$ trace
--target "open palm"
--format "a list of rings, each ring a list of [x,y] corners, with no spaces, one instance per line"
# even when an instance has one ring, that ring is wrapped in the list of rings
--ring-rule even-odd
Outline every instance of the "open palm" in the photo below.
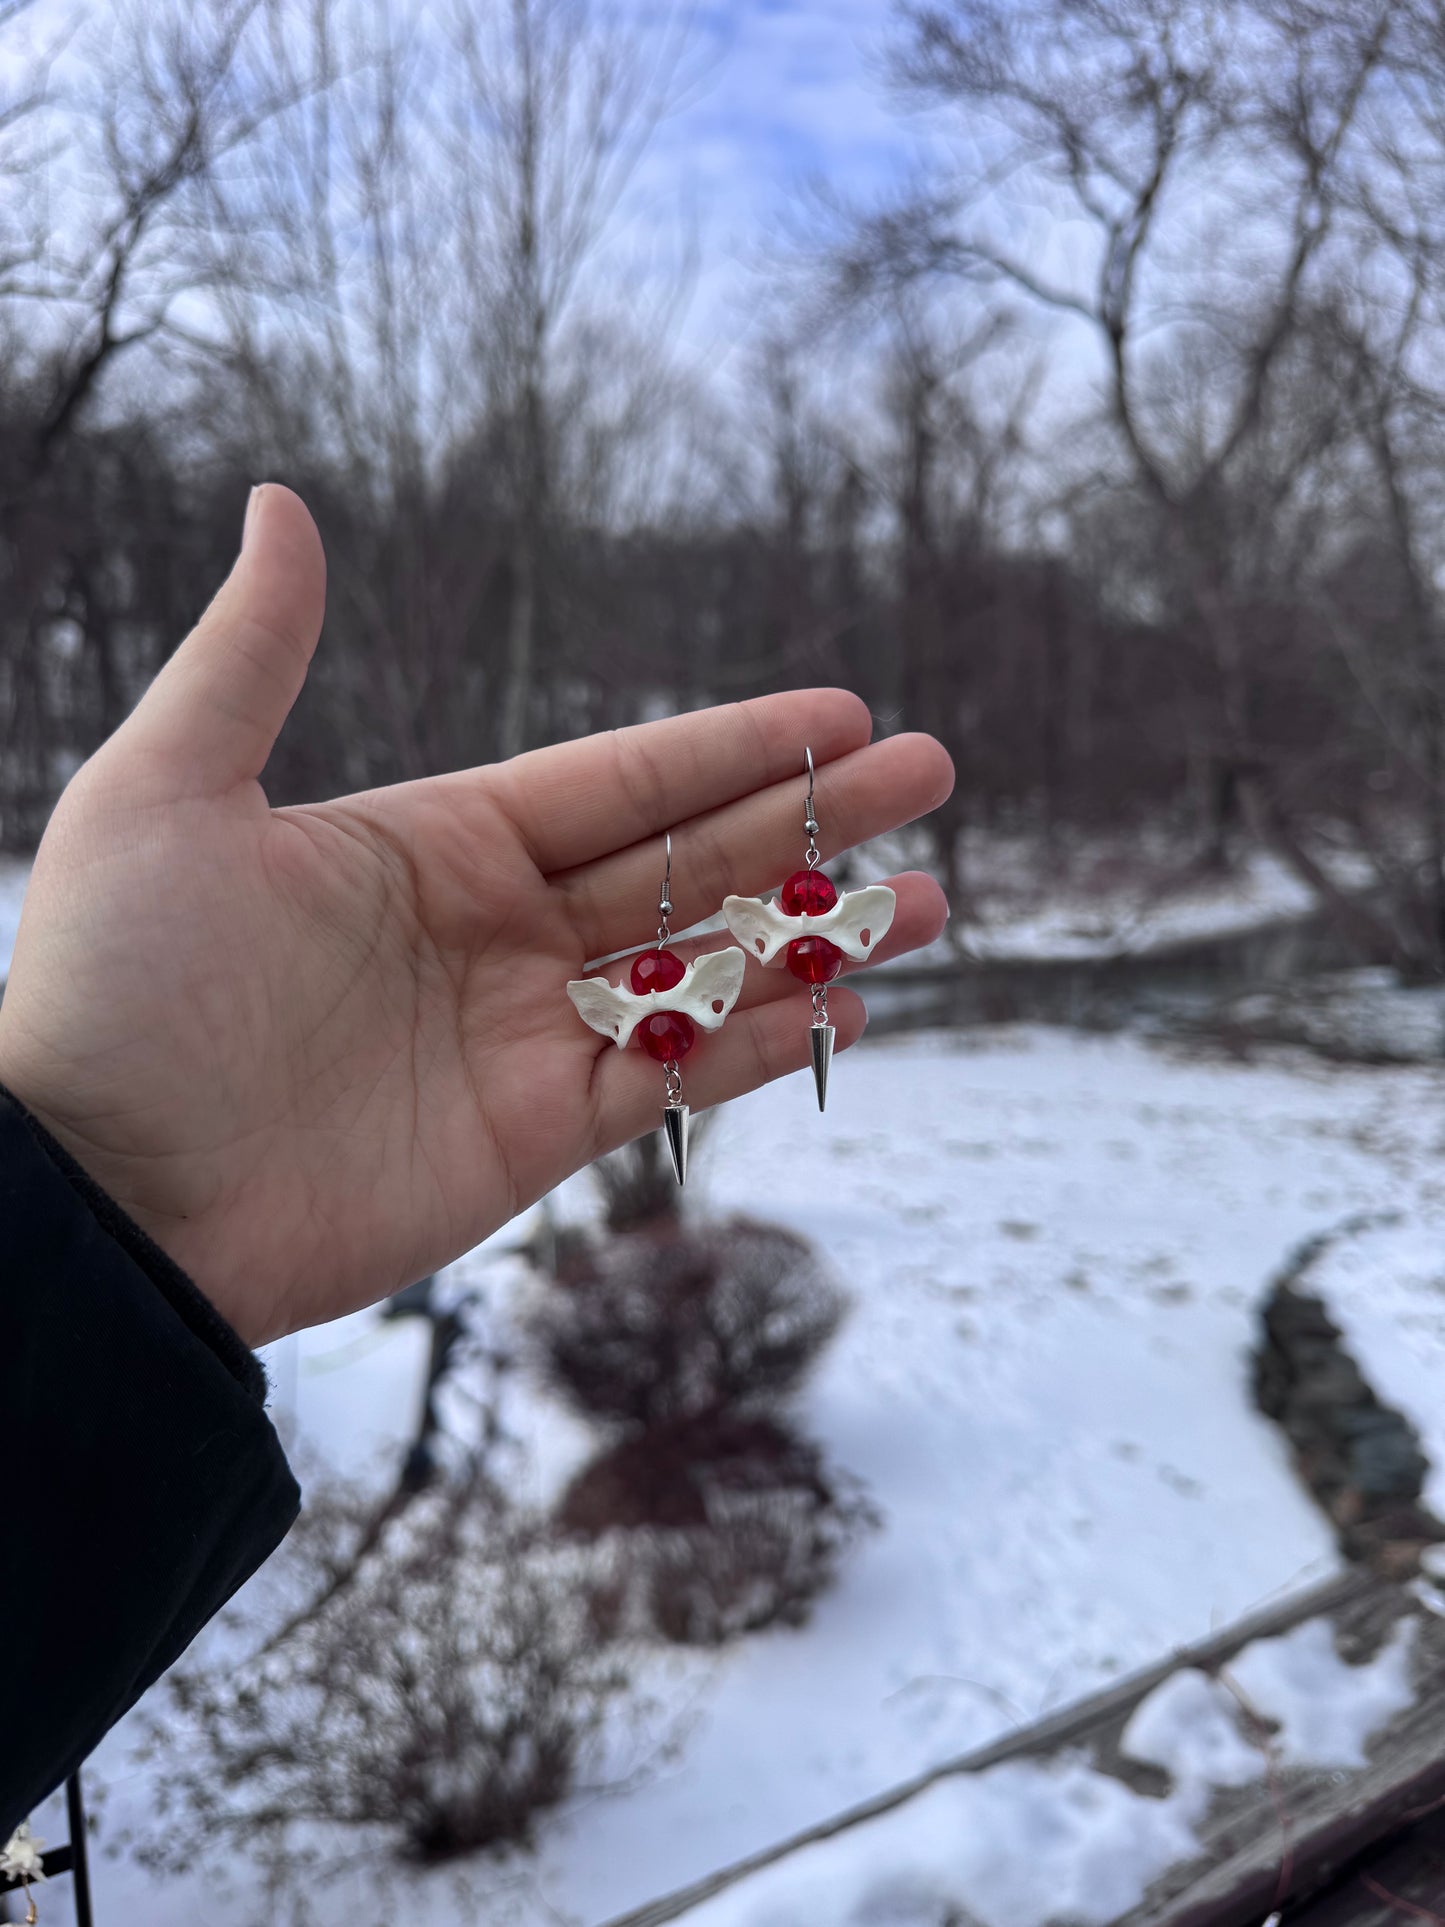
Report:
[[[581,1025],[563,990],[589,960],[646,943],[654,919],[663,830],[674,830],[673,919],[679,928],[717,911],[726,893],[761,894],[797,865],[805,742],[818,760],[817,801],[829,854],[908,820],[943,800],[952,778],[946,754],[926,736],[871,745],[865,706],[842,691],[801,691],[600,736],[490,766],[302,808],[272,810],[257,779],[303,680],[321,627],[325,573],[319,538],[300,500],[275,484],[254,495],[242,556],[214,602],[127,722],[67,788],[37,857],[0,1019],[0,1078],[201,1287],[252,1345],[369,1302],[457,1255],[588,1160],[658,1124],[662,1072],[639,1051],[620,1052]],[[808,996],[784,974],[750,969],[737,1011],[685,1064],[687,1100],[700,1109],[807,1062]],[[931,940],[946,915],[936,884],[905,875],[885,955]],[[832,1000],[841,1048],[862,1031],[858,999],[842,990]]]

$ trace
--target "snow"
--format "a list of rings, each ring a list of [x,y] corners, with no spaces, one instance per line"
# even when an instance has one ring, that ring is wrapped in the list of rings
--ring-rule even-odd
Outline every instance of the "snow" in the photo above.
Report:
[[[1194,854],[1169,834],[1138,832],[1117,835],[1061,830],[1045,841],[1035,832],[974,830],[964,839],[961,864],[962,885],[949,932],[932,953],[941,961],[961,949],[977,959],[1089,959],[1240,932],[1318,909],[1317,896],[1295,873],[1265,851],[1248,852],[1229,874],[1201,869]],[[901,869],[930,866],[931,850],[925,828],[914,826],[876,840],[845,859],[848,888]],[[1357,862],[1338,852],[1319,853],[1337,882],[1364,887],[1372,880]]]
[[[1017,879],[1030,879],[1030,867],[1017,864],[1011,873],[1012,888],[993,882],[992,865],[961,933],[970,951],[981,958],[1091,958],[1238,932],[1285,917],[1307,914],[1318,906],[1313,892],[1274,858],[1257,853],[1228,876],[1202,875],[1103,847],[1076,858],[1063,877],[1049,879],[1039,895],[1037,872],[1021,891]]]
[[[860,1478],[881,1514],[804,1630],[763,1634],[717,1654],[657,1654],[637,1677],[653,1712],[613,1745],[616,1787],[589,1790],[542,1824],[533,1855],[405,1878],[396,1895],[413,1927],[443,1927],[470,1915],[505,1927],[589,1927],[971,1750],[1336,1569],[1332,1534],[1298,1485],[1281,1440],[1248,1403],[1248,1349],[1264,1284],[1301,1239],[1365,1214],[1374,1222],[1322,1259],[1316,1273],[1372,1383],[1416,1420],[1434,1464],[1445,1468],[1445,1185],[1440,1066],[1341,1067],[1274,1049],[1237,1064],[1116,1037],[1022,1028],[867,1043],[838,1061],[823,1119],[802,1076],[732,1105],[699,1147],[688,1185],[696,1210],[753,1212],[812,1236],[856,1298],[851,1318],[800,1403],[799,1418],[837,1465]],[[1017,1763],[940,1783],[893,1814],[785,1863],[777,1892],[751,1882],[688,1918],[713,1927],[811,1919],[931,1924],[937,1894],[964,1892],[981,1927],[1109,1918],[1190,1843],[1204,1784],[1243,1770],[1221,1723],[1228,1709],[1187,1681],[1138,1713],[1132,1738],[1177,1779],[1165,1800],[1144,1800],[1078,1761]],[[275,1418],[298,1457],[382,1477],[411,1428],[420,1392],[425,1326],[365,1314],[271,1348]],[[1243,1663],[1251,1701],[1283,1718],[1292,1744],[1354,1750],[1404,1685],[1404,1650],[1367,1684],[1322,1651],[1286,1645]],[[144,1918],[155,1927],[248,1927],[259,1881],[243,1864],[163,1883],[102,1850],[94,1867],[98,1918]],[[506,1421],[519,1440],[521,1496],[545,1502],[593,1447],[588,1432],[516,1373],[507,1383]],[[154,1816],[130,1721],[104,1742],[87,1776],[105,1844]],[[383,1847],[360,1841],[358,1869],[311,1892],[315,1927],[377,1916]],[[512,1228],[450,1270],[448,1286],[480,1285],[501,1321],[525,1285]],[[1354,1712],[1320,1733],[1306,1719],[1311,1680],[1351,1693]],[[0,970],[17,915],[24,870],[0,865]],[[51,1927],[71,1920],[68,1881],[44,1893]],[[594,1208],[580,1178],[557,1196],[564,1216]],[[66,1836],[54,1802],[35,1821],[52,1841]]]
[[[791,1927],[806,1919],[857,1927],[934,1927],[966,1896],[970,1919],[983,1927],[1041,1927],[1058,1920],[1103,1927],[1142,1900],[1150,1883],[1172,1864],[1198,1850],[1186,1795],[1163,1800],[1143,1798],[1075,1758],[1048,1763],[1006,1762],[979,1774],[945,1779],[895,1811],[800,1852],[684,1915],[689,1927]]]
[[[1060,832],[1045,850],[1037,833],[974,830],[963,839],[961,879],[948,928],[933,945],[908,957],[907,965],[955,963],[961,957],[985,961],[1089,960],[1142,951],[1190,940],[1228,936],[1318,910],[1318,898],[1298,877],[1266,852],[1250,853],[1227,875],[1201,869],[1190,853],[1168,834]],[[884,835],[824,866],[848,890],[907,869],[937,870],[936,854],[925,826],[915,825]],[[1370,878],[1333,856],[1328,867],[1344,883],[1368,883]]]
[[[430,1326],[421,1318],[382,1319],[375,1311],[364,1311],[282,1339],[260,1352],[271,1382],[270,1413],[289,1455],[304,1474],[308,1465],[346,1466],[350,1473],[372,1477],[379,1486],[394,1478],[403,1448],[415,1434],[430,1349]]]
[[[1327,974],[1237,998],[1220,1013],[1221,1020],[1243,1034],[1307,1044],[1362,1061],[1399,1062],[1438,1060],[1445,1052],[1445,990],[1438,986],[1402,986],[1387,968],[1366,968]]]
[[[804,1917],[871,1927],[934,1927],[962,1903],[980,1927],[1047,1927],[1056,1922],[1107,1924],[1138,1905],[1161,1873],[1199,1853],[1197,1830],[1216,1789],[1259,1782],[1269,1770],[1265,1749],[1242,1738],[1239,1702],[1224,1684],[1183,1668],[1141,1702],[1125,1730],[1123,1751],[1166,1768],[1172,1783],[1164,1798],[1139,1795],[1078,1757],[1006,1762],[975,1774],[949,1776],[890,1812],[799,1851],[686,1912],[687,1927],[786,1927]],[[1368,1741],[1410,1704],[1409,1658],[1415,1624],[1404,1620],[1369,1663],[1352,1667],[1339,1659],[1328,1622],[1313,1619],[1278,1638],[1252,1642],[1227,1669],[1254,1709],[1280,1724],[1272,1746],[1282,1764],[1321,1770],[1364,1766]]]
[[[1441,1234],[1441,1215],[1445,1208],[1445,1130],[1437,1118],[1391,1120],[1386,1127],[1396,1155],[1406,1155],[1406,1140],[1418,1129],[1421,1160],[1433,1158],[1441,1172],[1430,1187],[1429,1210],[1399,1215],[1394,1222],[1383,1199],[1371,1222],[1335,1243],[1301,1281],[1301,1289],[1322,1294],[1352,1354],[1378,1396],[1413,1421],[1431,1466],[1422,1497],[1435,1514],[1445,1519],[1445,1403],[1440,1396],[1445,1377],[1445,1238]]]
[[[1176,1670],[1141,1702],[1129,1719],[1121,1740],[1121,1751],[1130,1758],[1161,1767],[1177,1785],[1201,1782],[1214,1787],[1242,1786],[1259,1779],[1262,1769],[1261,1752],[1241,1734],[1240,1703],[1222,1682],[1192,1667]]]
[[[1370,1664],[1351,1666],[1338,1657],[1330,1625],[1324,1619],[1311,1619],[1277,1637],[1252,1643],[1229,1664],[1229,1675],[1254,1710],[1281,1726],[1275,1741],[1280,1762],[1288,1766],[1359,1768],[1367,1764],[1367,1740],[1411,1704],[1410,1658],[1416,1622],[1402,1619]]]
[[[859,1476],[882,1514],[804,1630],[762,1634],[718,1655],[658,1655],[637,1680],[658,1711],[641,1735],[616,1747],[618,1791],[581,1797],[541,1827],[535,1856],[466,1870],[482,1917],[523,1927],[602,1921],[980,1745],[1335,1569],[1330,1531],[1299,1488],[1277,1433],[1250,1410],[1247,1381],[1254,1309],[1267,1279],[1301,1238],[1364,1211],[1395,1211],[1425,1251],[1442,1230],[1438,1069],[1344,1069],[1282,1052],[1243,1066],[1163,1051],[1134,1038],[1019,1029],[868,1044],[838,1061],[825,1119],[801,1077],[733,1105],[700,1147],[690,1186],[697,1209],[745,1209],[813,1235],[856,1297],[852,1317],[803,1399],[799,1416],[837,1465]],[[1193,1824],[1189,1805],[1112,1806],[1131,1795],[1077,1765],[929,1796],[945,1844],[924,1849],[901,1814],[898,1854],[839,1862],[836,1910],[818,1900],[808,1917],[847,1920],[891,1867],[899,1921],[923,1876],[967,1880],[974,1913],[991,1877],[1069,1891],[1050,1840],[1127,1834],[1141,1843],[1118,1877],[1137,1882]],[[419,1364],[402,1333],[363,1318],[309,1338],[296,1363],[296,1397],[317,1450],[351,1465],[355,1427],[410,1424]],[[96,1881],[105,1910],[167,1926],[243,1927],[245,1898],[221,1896],[204,1873],[155,1887],[125,1861],[101,1860]],[[546,1499],[590,1448],[586,1432],[516,1375],[506,1415],[526,1454],[525,1496]],[[112,1791],[106,1834],[146,1815],[145,1778],[123,1729],[103,1746],[91,1778]],[[448,1274],[487,1288],[500,1316],[520,1280],[511,1231]],[[367,1916],[380,1853],[315,1899],[319,1927]],[[454,1875],[407,1876],[406,1914],[421,1927],[458,1918]],[[1000,1918],[1017,1927],[1041,1901],[1001,1884]],[[556,1200],[564,1214],[592,1208],[581,1179]],[[294,1397],[278,1363],[279,1402]]]

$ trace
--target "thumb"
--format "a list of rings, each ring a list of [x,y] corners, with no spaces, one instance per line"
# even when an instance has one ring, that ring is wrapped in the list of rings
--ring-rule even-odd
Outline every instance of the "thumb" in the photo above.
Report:
[[[149,752],[166,776],[193,793],[216,794],[258,777],[301,689],[320,634],[325,602],[325,559],[319,533],[301,498],[280,484],[264,484],[251,491],[239,557],[199,623],[168,660],[115,741]]]

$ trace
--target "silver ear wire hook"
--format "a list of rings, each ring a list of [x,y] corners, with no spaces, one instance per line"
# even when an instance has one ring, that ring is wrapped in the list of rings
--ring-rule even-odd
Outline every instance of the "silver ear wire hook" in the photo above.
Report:
[[[810,747],[805,747],[806,770],[808,789],[804,819],[804,831],[810,841],[805,860],[809,869],[815,868],[821,860],[816,841],[820,826],[816,818],[814,799],[815,771],[813,755]]]
[[[665,834],[665,872],[659,896],[659,914],[660,920],[657,933],[657,946],[660,950],[665,947],[671,936],[669,920],[674,908],[670,898],[670,885],[672,858],[672,841],[670,831]]]

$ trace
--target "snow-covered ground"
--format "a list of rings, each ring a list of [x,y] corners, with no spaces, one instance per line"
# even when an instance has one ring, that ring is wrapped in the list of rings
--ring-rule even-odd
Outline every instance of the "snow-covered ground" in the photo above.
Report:
[[[1241,996],[1216,1012],[1214,1022],[1240,1038],[1259,1037],[1279,1042],[1304,1043],[1332,1055],[1363,1061],[1425,1062],[1445,1057],[1445,989],[1440,986],[1403,986],[1387,968],[1364,968],[1325,974]]]
[[[961,866],[962,882],[949,927],[931,948],[908,961],[1094,959],[1234,934],[1317,910],[1315,893],[1275,857],[1263,851],[1248,852],[1227,876],[1201,869],[1188,847],[1163,834],[1060,832],[1046,853],[1035,834],[979,830],[965,838]],[[827,868],[849,887],[901,870],[933,867],[934,853],[925,829],[916,825],[881,837]],[[1316,852],[1341,884],[1363,888],[1370,880],[1360,864],[1335,853]]]
[[[1315,892],[1275,857],[1259,849],[1245,854],[1229,875],[1201,869],[1189,847],[1163,834],[1058,832],[1045,850],[1038,835],[989,831],[973,831],[965,840],[961,861],[962,888],[948,935],[935,949],[939,959],[961,950],[980,959],[1095,958],[1239,932],[1280,919],[1306,914],[1319,907]],[[908,867],[929,867],[930,848],[925,831],[915,826],[877,840],[849,859],[849,883]],[[1315,853],[1338,882],[1348,887],[1366,887],[1371,879],[1357,858],[1323,849]]]
[[[1344,1240],[1315,1273],[1377,1388],[1416,1418],[1437,1470],[1432,1502],[1445,1510],[1445,1113],[1445,1068],[1341,1068],[1283,1050],[1237,1065],[1115,1037],[1017,1029],[866,1044],[838,1064],[827,1118],[819,1120],[802,1078],[736,1103],[701,1146],[689,1186],[697,1210],[749,1210],[814,1238],[856,1297],[852,1317],[804,1397],[801,1419],[838,1465],[859,1476],[882,1515],[806,1628],[757,1636],[721,1654],[656,1655],[639,1679],[654,1711],[613,1750],[623,1785],[589,1792],[543,1823],[535,1855],[405,1880],[402,1916],[420,1927],[466,1922],[592,1926],[1046,1712],[1334,1568],[1331,1535],[1297,1486],[1276,1433],[1250,1411],[1246,1376],[1253,1310],[1267,1277],[1301,1238],[1366,1212],[1394,1220]],[[1045,1832],[1149,1843],[1084,1771],[940,1795],[859,1858],[856,1844],[827,1862],[805,1917],[842,1922],[867,1891],[860,1863],[959,1886],[986,1927],[1021,1927]],[[298,1458],[385,1477],[416,1417],[424,1328],[363,1314],[271,1349],[275,1418]],[[87,1777],[103,1819],[95,1875],[99,1921],[144,1919],[156,1927],[252,1927],[259,1878],[242,1864],[159,1885],[103,1845],[150,1818],[149,1780],[129,1721],[103,1745]],[[522,1442],[524,1496],[543,1502],[591,1446],[581,1426],[516,1378],[506,1416]],[[999,948],[1113,946],[1140,933],[1116,892],[1108,921],[1082,928],[1076,899],[998,919]],[[451,1283],[481,1285],[502,1318],[523,1281],[512,1230],[452,1268]],[[312,1890],[316,1927],[378,1917],[379,1849],[358,1873]],[[796,1916],[751,1883],[707,1910],[707,1927],[746,1927]],[[0,865],[0,975],[17,922],[24,867]],[[1155,1811],[1160,1854],[1188,1828],[1187,1786],[1177,1811]],[[992,1840],[996,1904],[982,1912],[974,1858]],[[1278,878],[1265,878],[1251,916],[1295,906]],[[46,1922],[70,1922],[68,1881],[44,1892]],[[593,1208],[581,1178],[556,1200],[564,1214]],[[66,1830],[54,1807],[35,1819],[52,1841]]]
[[[1123,1736],[1123,1752],[1166,1769],[1171,1783],[1164,1797],[1138,1793],[1075,1756],[1004,1761],[979,1773],[946,1778],[888,1813],[794,1853],[686,1913],[687,1927],[765,1927],[808,1920],[855,1927],[940,1927],[966,1898],[969,1920],[1000,1927],[1105,1927],[1143,1902],[1154,1879],[1200,1852],[1198,1829],[1218,1788],[1264,1781],[1269,1769],[1264,1750],[1245,1739],[1231,1687],[1190,1668],[1174,1673],[1138,1707]],[[1368,1665],[1350,1666],[1337,1657],[1329,1624],[1315,1619],[1280,1637],[1252,1642],[1229,1665],[1230,1682],[1262,1716],[1279,1724],[1272,1748],[1281,1765],[1348,1770],[1364,1766],[1371,1737],[1411,1703],[1410,1657],[1415,1626],[1403,1622]]]
[[[1275,859],[1257,852],[1231,876],[1188,874],[1176,864],[1153,865],[1105,850],[1083,853],[1060,878],[1042,878],[1025,863],[1007,871],[993,858],[964,931],[969,950],[981,957],[1092,957],[1227,934],[1284,917],[1305,914],[1317,906],[1313,892]]]
[[[416,1923],[596,1924],[1045,1712],[1333,1568],[1332,1540],[1291,1473],[1279,1438],[1248,1406],[1247,1357],[1254,1306],[1267,1276],[1301,1237],[1365,1211],[1398,1212],[1418,1255],[1445,1246],[1444,1073],[1429,1068],[1341,1069],[1287,1053],[1245,1067],[1165,1052],[1137,1040],[1028,1029],[867,1044],[839,1062],[825,1120],[799,1078],[734,1105],[698,1152],[695,1206],[777,1218],[813,1236],[857,1297],[852,1318],[804,1397],[802,1419],[839,1465],[861,1477],[883,1516],[804,1630],[763,1634],[718,1655],[658,1656],[639,1679],[657,1709],[625,1756],[626,1789],[588,1793],[543,1824],[535,1855],[405,1881],[404,1917]],[[363,1317],[283,1347],[273,1362],[284,1419],[341,1464],[368,1459],[411,1423],[420,1364],[414,1335]],[[99,1860],[99,1918],[144,1918],[155,1927],[251,1927],[255,1888],[243,1869],[228,1895],[209,1871],[158,1887],[127,1862]],[[509,1415],[530,1453],[529,1494],[544,1499],[586,1445],[578,1427],[533,1391],[513,1394]],[[1374,1329],[1400,1383],[1412,1347],[1421,1346],[1420,1407],[1432,1364],[1445,1383],[1445,1297],[1430,1326],[1430,1285],[1422,1263],[1401,1334],[1383,1314]],[[148,1783],[125,1726],[101,1748],[91,1779],[107,1792],[107,1835],[146,1815]],[[379,1914],[370,1872],[311,1892],[319,1927]],[[455,1268],[505,1300],[520,1267],[485,1250]],[[1024,1809],[1054,1818],[1087,1788],[1034,1787]],[[708,1927],[753,1927],[743,1894],[708,1910]],[[564,1211],[590,1208],[580,1179],[558,1201]],[[1018,1927],[1008,1909],[978,1916],[990,1927]],[[946,1800],[955,1835],[974,1808]],[[59,1882],[46,1918],[67,1919]]]

